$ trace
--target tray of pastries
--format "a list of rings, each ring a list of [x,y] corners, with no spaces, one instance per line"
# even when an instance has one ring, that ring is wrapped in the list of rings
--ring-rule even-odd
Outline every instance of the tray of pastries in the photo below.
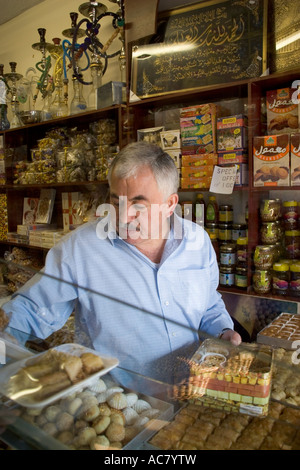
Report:
[[[257,334],[257,343],[269,345],[275,347],[280,347],[289,350],[294,349],[293,343],[300,340],[300,315],[296,314],[292,314],[283,312]]]
[[[7,365],[0,370],[0,393],[23,406],[30,407],[43,407],[60,398],[79,389],[92,382],[95,378],[105,374],[117,366],[119,362],[116,358],[103,356],[93,350],[74,343],[69,343],[52,348],[45,352],[30,357],[26,357]]]
[[[111,375],[107,374],[96,379],[90,384],[77,391],[59,399],[46,407],[32,408],[22,407],[20,416],[24,420],[56,440],[71,450],[124,450],[137,449],[174,416],[174,405],[161,400],[127,388],[120,384]]]

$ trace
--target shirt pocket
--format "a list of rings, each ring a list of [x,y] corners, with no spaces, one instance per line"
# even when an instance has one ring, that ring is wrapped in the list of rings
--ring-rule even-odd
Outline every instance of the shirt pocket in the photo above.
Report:
[[[199,269],[179,270],[178,272],[180,285],[184,296],[185,296],[185,305],[186,313],[191,314],[199,313],[203,313],[206,311],[208,303],[208,299],[210,288],[210,275],[208,267],[203,269]]]

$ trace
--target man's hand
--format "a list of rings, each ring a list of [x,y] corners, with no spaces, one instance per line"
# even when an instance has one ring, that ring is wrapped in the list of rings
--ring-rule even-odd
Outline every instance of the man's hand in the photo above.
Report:
[[[241,336],[235,331],[230,329],[226,329],[222,334],[220,337],[220,339],[231,342],[234,346],[238,346],[242,341]]]

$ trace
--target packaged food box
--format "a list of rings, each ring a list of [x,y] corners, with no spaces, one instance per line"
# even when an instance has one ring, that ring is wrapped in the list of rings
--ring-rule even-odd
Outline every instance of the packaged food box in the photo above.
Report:
[[[182,178],[195,177],[199,177],[212,176],[213,174],[214,166],[212,165],[207,165],[203,166],[195,166],[197,167],[191,166],[182,166],[181,168],[181,172]]]
[[[177,149],[173,149],[171,150],[166,150],[166,152],[170,155],[174,162],[176,166],[176,168],[180,169],[181,167],[181,150]]]
[[[193,403],[201,402],[205,405],[257,416],[265,416],[268,412],[268,408],[271,389],[272,358],[273,354],[272,348],[264,345],[251,344],[245,343],[237,347],[230,344],[223,346],[224,342],[209,339],[204,341],[189,362],[190,372],[188,379],[174,388],[174,397],[180,400],[187,400]]]
[[[235,182],[235,186],[244,186],[248,185],[249,181],[248,163],[234,163],[237,168],[236,178]],[[234,165],[231,163],[226,163],[228,164],[224,164],[218,165],[221,167],[230,167]]]
[[[118,104],[120,104],[126,101],[124,94],[124,89],[127,85],[123,82],[111,81],[101,86],[97,90],[97,109],[108,107]]]
[[[160,127],[146,128],[137,130],[137,140],[139,141],[143,141],[155,144],[161,146],[161,140],[160,133],[166,130],[164,126],[158,126]]]
[[[223,118],[218,118],[217,123],[217,144],[218,152],[226,152],[229,150],[247,149],[248,143],[248,135],[246,126],[247,118],[242,115],[237,115]]]
[[[291,88],[279,88],[281,89],[267,91],[266,95],[267,117],[267,130],[270,135],[296,132],[295,131],[299,128],[298,119],[297,89]]]
[[[290,138],[291,160],[291,186],[296,186],[300,185],[300,133],[295,133],[297,134],[291,134]]]
[[[216,127],[217,107],[212,104],[205,104],[192,107],[181,108],[180,113],[180,127],[181,137],[182,153],[185,154],[212,153],[216,153]]]
[[[233,150],[235,151],[222,152],[218,153],[218,165],[227,164],[232,163],[230,164],[241,163],[247,163],[248,161],[248,155],[245,151],[241,150]]]
[[[278,347],[290,350],[295,349],[293,343],[300,340],[300,315],[296,314],[291,314],[283,312],[257,334],[257,343],[269,345],[274,347]]]
[[[195,189],[208,189],[210,186],[212,178],[212,176],[205,176],[201,177],[195,177],[181,178],[181,188],[184,189],[190,189],[188,188]]]
[[[160,132],[161,144],[163,150],[178,149],[180,149],[181,145],[180,138],[180,130],[168,130],[170,131],[166,131]]]
[[[197,166],[212,165],[216,165],[218,162],[218,155],[216,154],[205,154],[193,155],[185,154],[187,155],[182,155],[182,166],[192,166],[196,167]]]
[[[264,186],[289,186],[290,182],[290,149],[289,134],[278,134],[280,135],[258,136],[253,137],[253,170],[254,172],[253,179],[255,187]]]

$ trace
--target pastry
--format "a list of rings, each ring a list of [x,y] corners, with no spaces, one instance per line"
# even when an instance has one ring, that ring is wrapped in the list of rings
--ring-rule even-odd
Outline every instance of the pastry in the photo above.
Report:
[[[120,410],[126,408],[128,405],[127,399],[125,394],[121,392],[117,392],[108,397],[107,401],[108,405],[115,409]]]
[[[109,416],[105,416],[99,415],[93,423],[92,426],[96,433],[97,434],[102,434],[110,424],[110,418]]]
[[[97,436],[90,441],[90,449],[93,450],[105,450],[109,448],[110,447],[110,443],[106,436],[102,435],[101,436]]]
[[[85,353],[81,355],[81,359],[83,366],[83,371],[88,375],[90,375],[99,371],[103,369],[104,368],[104,364],[101,358],[98,356],[94,354],[90,353]]]
[[[105,432],[105,433],[107,437],[110,441],[122,441],[125,437],[125,430],[124,426],[116,423],[110,423]]]
[[[74,423],[74,419],[73,416],[66,412],[62,412],[57,416],[56,421],[56,425],[58,430],[61,431],[68,431],[72,428]]]

